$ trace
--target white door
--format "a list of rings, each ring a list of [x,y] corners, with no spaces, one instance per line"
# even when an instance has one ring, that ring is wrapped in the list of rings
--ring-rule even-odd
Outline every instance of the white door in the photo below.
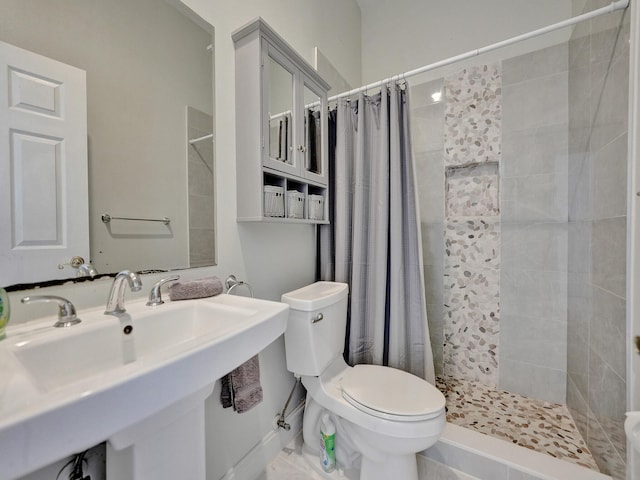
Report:
[[[60,270],[59,265],[68,264],[72,256],[80,256],[89,261],[86,77],[85,71],[0,41],[0,286],[76,276],[75,271],[68,266]]]

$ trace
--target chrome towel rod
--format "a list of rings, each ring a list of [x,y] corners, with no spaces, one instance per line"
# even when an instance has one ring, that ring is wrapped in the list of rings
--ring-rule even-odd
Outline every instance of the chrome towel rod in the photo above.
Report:
[[[111,222],[111,220],[139,221],[157,222],[161,222],[165,225],[169,225],[171,220],[167,217],[160,219],[139,218],[127,217],[116,217],[105,213],[101,218],[104,223],[107,224]]]
[[[213,137],[213,134],[209,134],[193,139],[189,140],[189,144],[192,145],[201,141],[214,138]]]

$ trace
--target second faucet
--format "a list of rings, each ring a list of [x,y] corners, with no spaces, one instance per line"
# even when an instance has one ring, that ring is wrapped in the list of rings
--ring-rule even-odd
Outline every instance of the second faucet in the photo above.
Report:
[[[137,273],[127,270],[123,270],[116,275],[112,284],[110,292],[107,301],[106,309],[104,313],[108,315],[120,316],[126,311],[124,307],[124,297],[125,281],[129,286],[132,292],[136,292],[142,289],[142,282],[139,275]]]

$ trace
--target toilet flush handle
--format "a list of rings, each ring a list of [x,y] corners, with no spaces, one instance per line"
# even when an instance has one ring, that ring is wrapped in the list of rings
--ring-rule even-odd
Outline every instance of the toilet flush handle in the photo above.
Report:
[[[324,318],[322,313],[319,313],[312,321],[314,324],[320,321]]]

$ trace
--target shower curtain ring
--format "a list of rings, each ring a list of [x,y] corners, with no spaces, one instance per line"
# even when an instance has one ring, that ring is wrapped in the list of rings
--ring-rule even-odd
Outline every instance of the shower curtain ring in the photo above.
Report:
[[[403,73],[402,73],[398,76],[401,78],[399,78],[397,83],[401,89],[405,88],[406,86],[405,74]]]

